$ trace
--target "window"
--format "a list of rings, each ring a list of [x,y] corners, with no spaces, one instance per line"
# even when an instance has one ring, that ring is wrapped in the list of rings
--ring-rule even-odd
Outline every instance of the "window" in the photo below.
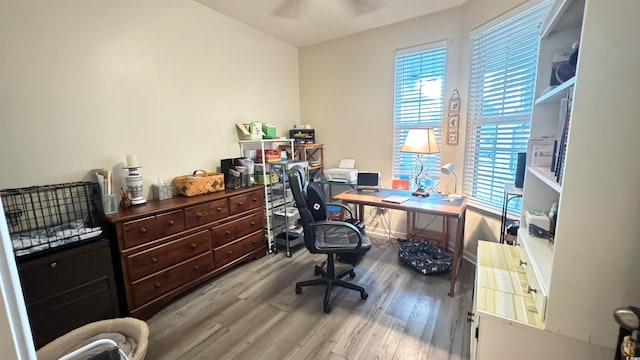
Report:
[[[534,97],[539,45],[539,26],[547,9],[547,5],[543,3],[527,10],[506,21],[479,33],[472,40],[473,45],[471,65],[463,182],[464,193],[481,204],[500,209],[503,201],[504,183],[514,183],[518,152],[526,152],[527,148]],[[510,211],[520,212],[521,202],[510,202]]]
[[[394,178],[411,180],[416,171],[412,168],[416,162],[416,155],[409,153],[401,153],[400,150],[410,128],[433,128],[439,145],[441,147],[444,88],[445,83],[446,45],[444,42],[396,51],[395,60],[394,124],[393,141],[393,174]],[[431,178],[439,177],[440,167],[440,153],[423,156],[424,170]]]

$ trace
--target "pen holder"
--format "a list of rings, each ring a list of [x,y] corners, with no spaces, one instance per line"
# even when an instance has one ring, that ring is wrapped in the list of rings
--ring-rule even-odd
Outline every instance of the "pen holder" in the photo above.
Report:
[[[118,207],[117,198],[115,193],[111,194],[105,195],[102,195],[102,206],[104,214],[110,214],[117,213],[118,211]]]

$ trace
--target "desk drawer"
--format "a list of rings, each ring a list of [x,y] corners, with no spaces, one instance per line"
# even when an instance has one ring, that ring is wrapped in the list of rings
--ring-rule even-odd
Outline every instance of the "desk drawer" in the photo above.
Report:
[[[212,222],[227,217],[229,214],[229,206],[226,198],[198,205],[192,206],[185,209],[185,215],[187,228],[189,228]]]
[[[218,268],[227,264],[241,257],[251,251],[265,245],[265,240],[264,233],[261,231],[221,247],[214,250],[214,259],[215,267]]]
[[[143,304],[147,301],[162,295],[169,291],[198,278],[212,271],[213,267],[212,258],[210,253],[205,253],[195,258],[182,263],[133,283],[132,286],[132,293],[136,307]]]
[[[126,249],[138,245],[166,236],[179,232],[185,229],[185,222],[183,210],[168,212],[168,213],[123,223],[123,242]]]
[[[212,229],[213,239],[213,247],[216,248],[222,246],[246,235],[263,229],[264,225],[264,215],[260,212],[250,216]]]
[[[210,235],[208,229],[189,236],[127,257],[127,262],[130,281],[134,281],[148,275],[188,259],[205,252],[209,252],[211,249]]]
[[[262,191],[254,191],[249,193],[238,195],[232,196],[229,198],[230,214],[233,215],[237,214],[253,209],[262,207],[264,201]]]

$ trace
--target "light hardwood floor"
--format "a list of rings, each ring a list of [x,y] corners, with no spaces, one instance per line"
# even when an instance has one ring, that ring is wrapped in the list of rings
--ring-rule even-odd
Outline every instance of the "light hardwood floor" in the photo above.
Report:
[[[449,274],[438,276],[425,276],[401,264],[398,259],[398,245],[373,237],[375,244],[356,269],[356,277],[352,281],[365,287],[370,297],[365,301],[361,300],[358,292],[340,288],[333,289],[332,312],[325,315],[322,305],[324,287],[305,287],[299,296],[294,293],[294,282],[313,278],[313,267],[325,259],[325,255],[310,255],[303,246],[294,252],[292,258],[288,258],[281,252],[246,264],[217,277],[173,301],[148,321],[150,332],[147,359],[331,359],[335,360],[406,359],[469,359],[469,325],[466,321],[466,312],[470,310],[475,266],[464,260],[456,287],[456,297],[448,297]]]

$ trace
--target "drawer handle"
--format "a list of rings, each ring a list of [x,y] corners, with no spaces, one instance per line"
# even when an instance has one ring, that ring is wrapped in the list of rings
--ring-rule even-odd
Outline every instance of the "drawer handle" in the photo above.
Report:
[[[154,287],[157,288],[161,287],[161,283],[159,282],[155,282]]]
[[[197,247],[197,244],[192,242],[190,245],[191,248],[194,249]]]
[[[252,240],[251,242],[252,244],[256,244],[258,242],[256,240]]]
[[[174,225],[175,223],[175,221],[173,220],[169,220],[168,223],[170,225]]]
[[[140,233],[146,233],[147,231],[147,229],[143,227],[141,228],[140,229]]]
[[[222,212],[222,208],[218,207],[216,209],[217,212]]]
[[[227,252],[228,255],[232,255],[234,253],[230,250],[228,251]]]
[[[259,200],[255,197],[253,198],[252,199],[253,202],[257,202]]]
[[[257,223],[253,221],[249,223],[251,224],[249,225],[255,226],[256,224]]]
[[[158,259],[156,257],[152,257],[151,259],[151,263],[155,263],[154,264],[158,262]]]
[[[198,265],[194,265],[193,269],[194,271],[198,271],[199,270],[199,266]]]
[[[238,204],[237,202],[238,206],[242,206],[245,204],[242,202],[238,202]]]
[[[199,219],[200,218],[204,215],[200,212],[197,212],[196,215]]]
[[[474,313],[470,311],[467,312],[466,320],[468,323],[472,323],[474,320]]]
[[[527,266],[528,264],[528,263],[522,260],[519,261],[520,266]]]
[[[231,231],[227,230],[225,232],[226,235],[230,235],[231,233]]]
[[[527,292],[530,293],[532,292],[537,294],[537,289],[531,288],[530,285],[527,285]]]
[[[50,265],[51,268],[56,268],[57,266],[57,262],[52,262]]]

